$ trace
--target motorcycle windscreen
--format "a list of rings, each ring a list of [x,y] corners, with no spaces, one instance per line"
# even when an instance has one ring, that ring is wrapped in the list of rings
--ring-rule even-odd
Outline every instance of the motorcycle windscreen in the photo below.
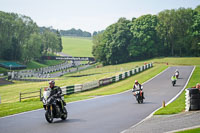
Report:
[[[43,94],[44,99],[46,100],[50,95],[50,91],[44,91]]]

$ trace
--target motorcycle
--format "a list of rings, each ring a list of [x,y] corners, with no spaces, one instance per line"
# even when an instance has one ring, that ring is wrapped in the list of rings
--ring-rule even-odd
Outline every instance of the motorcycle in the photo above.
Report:
[[[137,101],[139,104],[142,103],[143,103],[143,98],[144,100],[143,93],[142,89],[137,90],[133,91],[133,95],[135,96]]]
[[[175,72],[175,75],[178,80],[179,74],[178,72],[177,72]]]
[[[61,118],[62,120],[66,120],[68,115],[67,109],[64,107],[66,106],[65,102],[63,102],[62,98],[61,98],[56,95],[54,95],[50,96],[50,88],[45,88],[43,94],[43,99],[42,97],[43,105],[44,109],[46,110],[45,115],[46,120],[50,123],[52,123],[54,118]]]

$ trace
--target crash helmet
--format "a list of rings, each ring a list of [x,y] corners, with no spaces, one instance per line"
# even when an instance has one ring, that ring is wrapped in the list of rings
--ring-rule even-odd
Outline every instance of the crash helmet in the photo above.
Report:
[[[137,79],[136,81],[135,79],[135,83],[138,83]]]
[[[49,80],[49,84],[55,84],[55,81],[51,80],[50,82]]]

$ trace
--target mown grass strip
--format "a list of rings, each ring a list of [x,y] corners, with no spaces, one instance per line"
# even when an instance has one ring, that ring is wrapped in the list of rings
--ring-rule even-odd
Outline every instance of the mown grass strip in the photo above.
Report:
[[[184,111],[185,109],[185,92],[184,90],[181,94],[176,100],[165,107],[160,109],[153,114],[155,115],[163,115],[176,114]],[[188,88],[192,88],[190,87],[197,85],[195,84],[199,82],[200,68],[200,66],[197,66],[193,73],[193,74],[187,86],[185,87]]]

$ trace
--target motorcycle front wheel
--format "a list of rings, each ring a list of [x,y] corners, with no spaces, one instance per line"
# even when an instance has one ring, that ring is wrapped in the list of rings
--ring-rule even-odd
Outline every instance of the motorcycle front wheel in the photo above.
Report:
[[[63,107],[63,115],[61,117],[62,120],[66,120],[68,116],[68,113],[65,107]]]
[[[45,116],[46,120],[50,123],[54,122],[53,121],[53,115],[50,111],[46,111]]]

